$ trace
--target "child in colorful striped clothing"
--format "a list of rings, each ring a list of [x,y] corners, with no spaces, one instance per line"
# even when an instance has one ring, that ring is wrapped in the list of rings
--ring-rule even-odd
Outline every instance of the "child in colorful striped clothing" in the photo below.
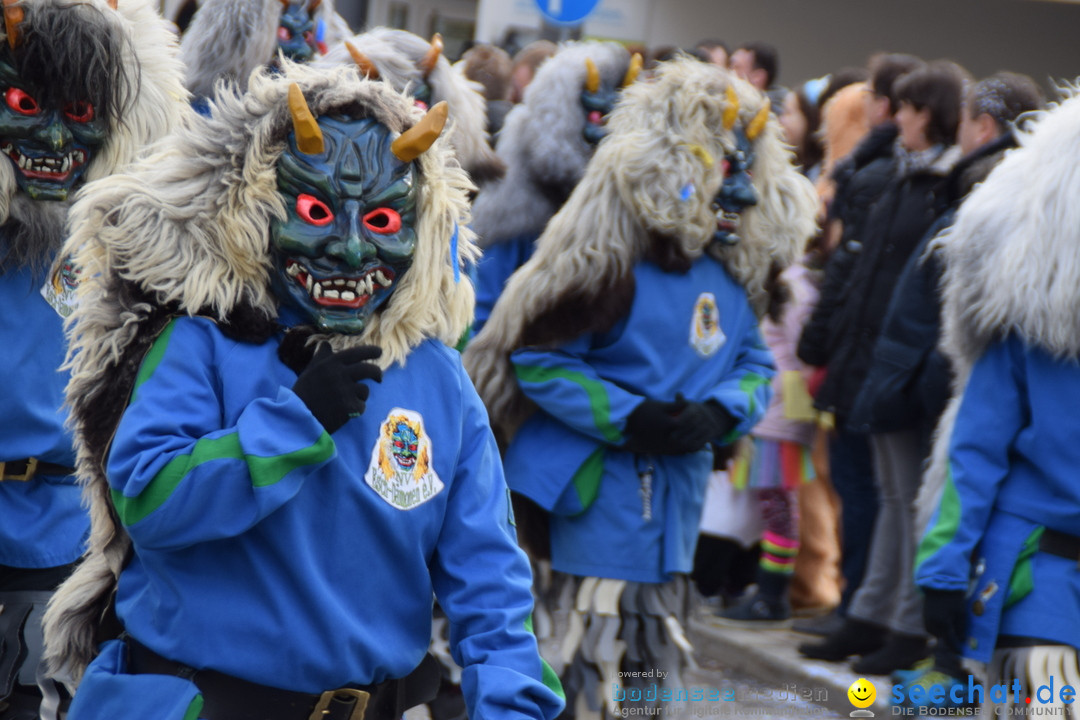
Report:
[[[803,327],[817,299],[817,291],[804,265],[796,264],[779,273],[768,314],[761,324],[762,335],[773,354],[778,372],[773,381],[773,396],[766,414],[751,432],[750,439],[735,458],[730,480],[736,487],[756,494],[764,526],[757,577],[757,589],[734,607],[718,612],[718,623],[754,627],[775,627],[790,624],[791,612],[788,591],[799,548],[798,489],[803,484],[811,481],[816,477],[810,455],[814,431],[814,417],[805,388],[812,370],[796,358],[795,349]]]

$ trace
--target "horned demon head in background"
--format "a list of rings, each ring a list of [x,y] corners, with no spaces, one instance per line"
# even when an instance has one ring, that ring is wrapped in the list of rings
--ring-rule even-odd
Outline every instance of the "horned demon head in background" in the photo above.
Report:
[[[321,68],[340,64],[355,65],[366,78],[386,80],[399,92],[408,92],[418,106],[425,109],[443,101],[448,105],[450,126],[448,137],[462,165],[477,184],[484,184],[501,176],[505,168],[488,143],[486,105],[478,84],[468,80],[454,70],[443,53],[444,45],[441,35],[435,34],[429,41],[407,31],[384,27],[377,27],[332,47],[324,57],[315,62]]]

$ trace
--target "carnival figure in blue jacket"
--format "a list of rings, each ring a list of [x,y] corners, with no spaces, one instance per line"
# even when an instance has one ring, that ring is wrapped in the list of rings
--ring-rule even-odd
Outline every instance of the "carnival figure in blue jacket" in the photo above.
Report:
[[[1080,396],[1080,234],[1073,209],[1080,193],[1073,152],[1080,148],[1080,98],[1073,96],[1042,116],[1031,131],[1019,133],[1019,148],[1009,153],[963,203],[951,229],[936,242],[944,268],[942,345],[955,370],[954,396],[943,417],[920,501],[923,519],[930,518],[917,555],[915,581],[925,594],[925,625],[947,651],[990,664],[985,686],[1021,680],[1022,693],[1004,698],[1017,713],[1035,707],[1037,688],[1054,683],[1053,704],[1061,705],[1060,688],[1080,683],[1076,660],[1080,637],[1080,488],[1076,409]],[[968,673],[954,664],[938,670],[963,679]]]
[[[765,97],[724,70],[687,59],[663,64],[651,84],[628,86],[608,122],[609,130],[569,200],[547,226],[532,258],[512,277],[488,324],[466,351],[466,362],[505,445],[504,462],[510,487],[540,509],[549,521],[550,545],[530,549],[550,553],[553,570],[573,576],[577,609],[561,650],[567,684],[577,691],[578,710],[620,712],[620,669],[663,669],[668,687],[677,686],[688,643],[681,626],[706,482],[713,465],[712,449],[746,434],[767,408],[774,365],[757,327],[766,301],[763,284],[772,258],[789,263],[812,232],[815,201],[810,183],[797,174],[779,140]]]
[[[471,318],[473,290],[459,268],[475,252],[468,226],[467,178],[439,136],[447,116],[444,103],[423,114],[406,98],[348,66],[324,72],[289,63],[280,75],[258,74],[243,97],[219,99],[212,115],[180,133],[131,173],[90,191],[77,210],[72,245],[95,276],[74,319],[76,357],[70,394],[95,521],[90,555],[60,592],[47,622],[50,660],[80,680],[70,719],[167,718],[306,720],[310,717],[391,720],[433,696],[440,677],[428,651],[434,597],[446,613],[470,718],[553,718],[562,707],[561,690],[541,661],[531,627],[530,573],[526,557],[516,545],[507,489],[483,406],[452,348]],[[95,622],[113,586],[121,635],[95,645]]]
[[[173,36],[151,2],[134,0],[119,5],[101,0],[25,0],[6,8],[0,60],[0,282],[0,404],[4,408],[0,416],[0,720],[53,720],[68,700],[42,667],[41,621],[49,598],[85,551],[90,522],[75,477],[75,450],[64,403],[66,343],[62,326],[77,302],[75,292],[83,273],[61,249],[67,233],[66,222],[71,201],[86,181],[107,177],[135,159],[139,152],[178,123],[187,103]]]

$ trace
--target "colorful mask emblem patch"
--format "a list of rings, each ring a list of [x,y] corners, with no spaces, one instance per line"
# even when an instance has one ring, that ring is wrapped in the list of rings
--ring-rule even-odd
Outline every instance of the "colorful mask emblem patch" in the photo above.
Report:
[[[77,304],[76,292],[81,278],[82,269],[67,258],[56,267],[45,284],[40,291],[42,295],[61,317],[65,318],[71,315]]]
[[[422,416],[416,412],[399,408],[393,408],[382,423],[369,466],[364,477],[366,483],[387,502],[394,507],[403,510],[408,510],[427,502],[441,491],[444,485],[436,473],[432,463],[432,447],[430,439],[425,433]]]
[[[283,11],[278,28],[278,46],[286,58],[296,62],[308,62],[314,57],[318,49],[316,37],[316,24],[311,15],[306,3],[300,2],[287,4]]]
[[[726,337],[720,327],[719,318],[719,312],[715,297],[712,293],[706,292],[700,294],[695,303],[690,332],[690,344],[701,357],[708,357],[714,354],[726,341]]]
[[[724,179],[719,192],[713,200],[712,207],[715,213],[717,229],[714,234],[714,240],[731,245],[738,243],[740,239],[739,232],[742,214],[745,209],[758,204],[757,194],[752,183],[751,172],[755,157],[752,145],[742,129],[735,130],[736,149],[724,157]]]
[[[57,106],[45,102],[45,94],[23,82],[6,53],[0,62],[0,150],[12,164],[18,189],[36,200],[64,201],[80,181],[93,155],[103,144],[108,130],[107,123],[99,117],[96,108],[89,102],[75,97]]]
[[[389,299],[397,283],[411,265],[416,244],[415,221],[416,190],[413,165],[397,159],[389,149],[394,138],[386,127],[371,119],[354,120],[328,115],[317,120],[323,134],[324,152],[308,155],[299,150],[291,133],[288,147],[277,162],[278,186],[287,206],[287,219],[271,224],[271,242],[276,270],[273,281],[275,293],[282,304],[299,312],[303,320],[324,331],[355,334],[362,331],[371,315]]]

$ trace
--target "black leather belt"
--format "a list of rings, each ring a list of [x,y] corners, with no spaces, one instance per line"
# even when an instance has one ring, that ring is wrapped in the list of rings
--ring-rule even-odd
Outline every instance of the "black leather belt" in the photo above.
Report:
[[[1075,536],[1054,530],[1046,527],[1039,540],[1039,550],[1046,553],[1076,561],[1080,567],[1080,537]]]
[[[27,458],[18,460],[0,461],[0,481],[29,481],[36,475],[63,476],[75,474],[75,469],[67,466],[41,461],[36,458]]]
[[[408,676],[374,685],[346,687],[313,694],[285,690],[255,683],[212,670],[198,670],[163,657],[127,635],[128,673],[173,675],[191,680],[203,694],[204,704],[200,716],[212,720],[399,720],[406,709],[432,700],[438,690],[441,677],[437,662],[430,654]]]

